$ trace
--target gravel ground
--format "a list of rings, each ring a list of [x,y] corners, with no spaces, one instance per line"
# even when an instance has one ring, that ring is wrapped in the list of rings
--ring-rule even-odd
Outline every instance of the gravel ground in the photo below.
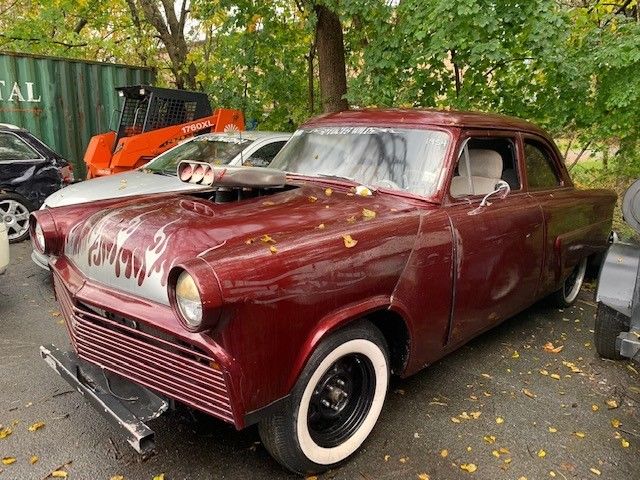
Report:
[[[639,365],[601,360],[594,351],[592,336],[595,310],[592,291],[585,288],[574,308],[562,311],[540,303],[479,338],[412,378],[394,381],[378,425],[359,453],[341,468],[321,475],[319,479],[454,479],[465,478],[488,479],[640,479]],[[46,273],[31,264],[29,243],[11,246],[12,264],[6,275],[0,278],[0,426],[10,427],[13,433],[0,440],[0,458],[15,457],[15,463],[0,466],[0,479],[24,480],[48,478],[53,469],[68,471],[68,479],[108,480],[119,474],[128,480],[149,479],[164,472],[166,480],[189,479],[269,479],[294,478],[271,459],[260,443],[256,427],[237,433],[232,427],[184,410],[172,412],[151,423],[157,435],[158,453],[146,459],[139,457],[113,428],[39,358],[38,346],[47,342],[66,348],[68,341]],[[542,347],[548,342],[564,348],[557,353],[546,352]],[[32,433],[27,427],[42,421],[45,426]]]

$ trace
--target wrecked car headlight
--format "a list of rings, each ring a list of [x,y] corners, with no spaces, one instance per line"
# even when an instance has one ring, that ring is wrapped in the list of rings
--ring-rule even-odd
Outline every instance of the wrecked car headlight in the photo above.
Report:
[[[200,327],[203,318],[202,303],[199,290],[193,278],[184,270],[178,277],[175,287],[175,297],[177,306],[183,320],[189,329],[196,329]]]

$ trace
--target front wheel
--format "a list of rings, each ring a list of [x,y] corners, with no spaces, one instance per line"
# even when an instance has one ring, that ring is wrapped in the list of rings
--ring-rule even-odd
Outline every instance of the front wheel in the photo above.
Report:
[[[331,335],[319,345],[308,361],[291,393],[288,405],[259,424],[260,437],[266,448],[276,460],[291,471],[302,474],[318,473],[333,467],[345,460],[359,448],[372,430],[380,414],[386,395],[390,372],[387,344],[381,332],[371,324],[363,321]]]
[[[554,295],[555,303],[561,308],[566,308],[572,305],[576,300],[584,281],[587,267],[588,259],[585,257],[576,265],[561,287]]]
[[[25,240],[29,235],[29,226],[30,204],[25,198],[20,195],[12,193],[2,193],[0,196],[0,220],[4,222],[7,228],[7,232],[10,243],[16,243]]]

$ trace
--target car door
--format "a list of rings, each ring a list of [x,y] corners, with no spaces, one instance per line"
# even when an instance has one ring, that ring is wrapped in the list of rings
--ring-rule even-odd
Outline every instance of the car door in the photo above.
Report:
[[[543,217],[538,206],[525,191],[522,179],[522,157],[516,132],[477,131],[466,131],[461,138],[458,166],[454,172],[448,197],[445,201],[454,236],[454,297],[449,335],[450,344],[462,343],[472,336],[502,321],[529,306],[534,300],[541,272],[543,244]],[[464,162],[465,154],[469,163],[473,164],[472,158],[491,158],[499,176],[498,180],[503,180],[510,184],[511,192],[503,199],[493,195],[486,206],[480,206],[485,192],[451,191],[455,184],[460,182],[461,170],[466,169]],[[500,166],[497,154],[502,162]]]
[[[40,200],[38,194],[33,187],[34,180],[46,159],[37,151],[15,133],[8,131],[0,131],[0,188],[4,189],[8,191],[18,193],[31,203],[32,208],[39,206]]]

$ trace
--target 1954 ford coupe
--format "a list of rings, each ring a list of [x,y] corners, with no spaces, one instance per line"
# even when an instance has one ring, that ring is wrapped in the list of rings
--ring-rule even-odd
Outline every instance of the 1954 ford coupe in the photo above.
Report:
[[[218,166],[186,161],[177,166],[181,180],[211,186],[194,194],[160,194],[42,210],[33,214],[30,226],[34,247],[49,256],[55,289],[74,349],[66,353],[51,345],[41,347],[42,358],[124,431],[130,443],[141,452],[153,448],[153,433],[146,424],[177,401],[241,428],[257,423],[265,447],[284,466],[298,473],[318,472],[334,466],[355,452],[371,432],[383,407],[390,374],[409,376],[550,293],[564,306],[576,301],[589,257],[606,250],[615,198],[610,191],[574,189],[556,146],[541,129],[520,120],[488,114],[405,110],[346,111],[317,118],[300,127],[268,169]]]

